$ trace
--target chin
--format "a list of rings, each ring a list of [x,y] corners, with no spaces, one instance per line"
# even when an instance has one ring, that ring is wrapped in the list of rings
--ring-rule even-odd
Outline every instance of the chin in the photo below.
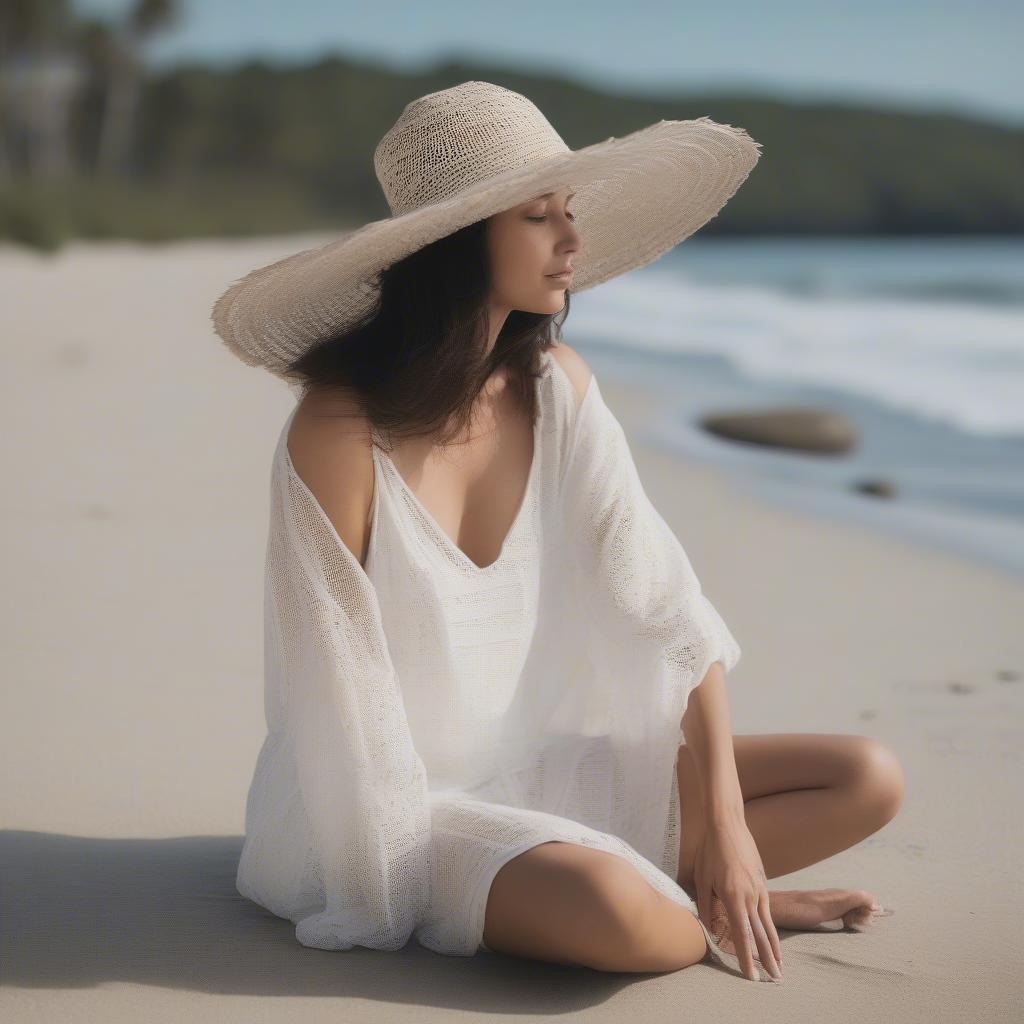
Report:
[[[565,304],[564,291],[557,291],[545,301],[540,301],[515,307],[523,312],[540,315],[551,315],[558,312],[563,309]]]

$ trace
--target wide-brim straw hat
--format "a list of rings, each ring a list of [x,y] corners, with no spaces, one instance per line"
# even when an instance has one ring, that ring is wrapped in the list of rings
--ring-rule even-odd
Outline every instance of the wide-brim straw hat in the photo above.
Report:
[[[760,157],[760,146],[744,130],[703,117],[690,120],[663,120],[625,136],[571,151],[535,104],[520,94],[489,82],[471,81],[411,101],[377,146],[373,166],[392,213],[344,236],[261,267],[232,283],[214,304],[212,318],[216,332],[243,363],[264,368],[288,381],[287,366],[320,340],[356,325],[378,302],[380,272],[415,251],[466,226],[551,191],[575,189],[572,210],[581,245],[573,258],[574,275],[568,292],[575,294],[657,259],[715,217],[747,177]]]

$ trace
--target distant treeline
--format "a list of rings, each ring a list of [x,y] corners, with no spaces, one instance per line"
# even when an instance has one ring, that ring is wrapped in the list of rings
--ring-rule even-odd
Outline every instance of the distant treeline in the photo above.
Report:
[[[342,229],[390,214],[372,167],[376,142],[412,98],[470,79],[489,80],[525,94],[538,105],[572,149],[624,135],[662,119],[708,118],[744,128],[763,146],[761,159],[744,186],[701,235],[799,235],[1016,234],[1024,231],[1024,131],[958,116],[896,112],[835,103],[797,104],[736,95],[622,97],[550,77],[508,73],[484,66],[450,63],[423,74],[403,74],[336,57],[300,68],[279,68],[255,60],[230,71],[191,66],[142,77],[124,157],[95,174],[107,101],[102,88],[86,89],[68,116],[67,176],[0,173],[0,237],[49,249],[74,236],[152,239]]]

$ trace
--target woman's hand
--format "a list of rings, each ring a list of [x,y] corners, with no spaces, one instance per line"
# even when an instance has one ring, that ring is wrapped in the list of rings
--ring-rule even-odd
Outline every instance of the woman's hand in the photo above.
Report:
[[[713,896],[718,895],[729,917],[730,934],[741,968],[750,980],[757,980],[753,959],[752,937],[763,966],[776,977],[781,973],[777,965],[781,957],[779,939],[771,917],[765,871],[754,840],[743,818],[738,817],[707,825],[695,856],[693,881],[696,892],[699,917],[710,927]]]

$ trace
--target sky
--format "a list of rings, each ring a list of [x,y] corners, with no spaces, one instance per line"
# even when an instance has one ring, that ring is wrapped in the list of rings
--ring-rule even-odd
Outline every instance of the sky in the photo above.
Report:
[[[183,14],[179,27],[152,41],[149,54],[155,68],[195,59],[226,67],[256,55],[284,65],[335,53],[405,71],[422,71],[442,59],[463,58],[513,70],[557,74],[594,87],[629,95],[743,91],[795,102],[832,100],[914,111],[949,111],[1024,126],[1024,62],[1019,57],[1024,34],[1024,2],[1014,0],[858,0],[853,4],[804,0],[721,0],[700,5],[672,0],[517,0],[513,3],[441,0],[349,2],[342,0],[179,0]],[[71,0],[75,10],[116,18],[131,6],[131,0]]]

